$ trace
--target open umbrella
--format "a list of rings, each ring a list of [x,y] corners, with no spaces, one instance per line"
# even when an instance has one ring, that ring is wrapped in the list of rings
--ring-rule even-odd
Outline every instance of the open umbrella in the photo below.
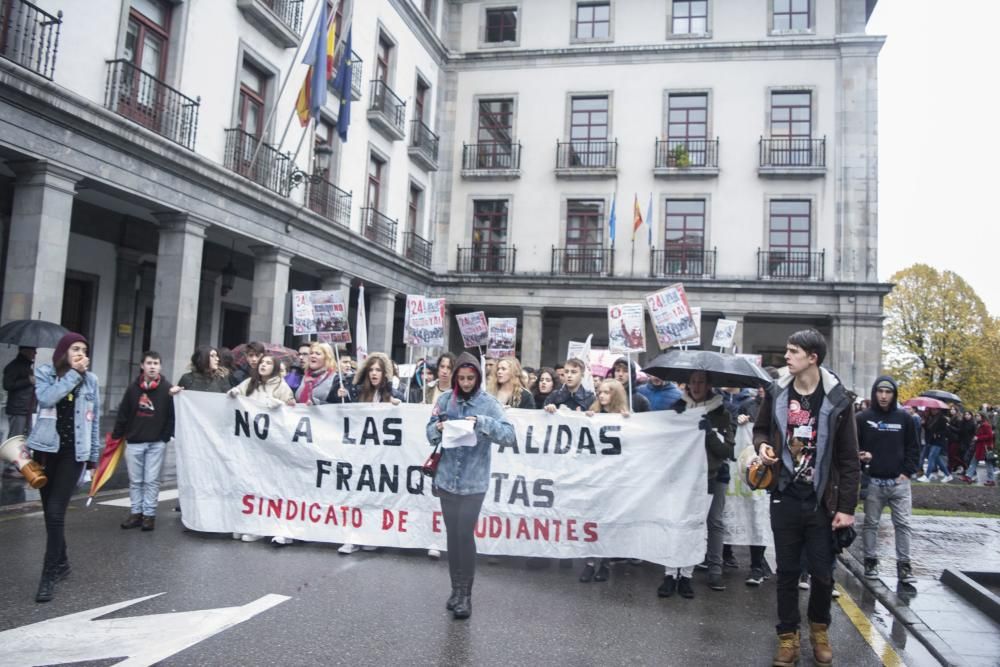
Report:
[[[298,352],[280,344],[272,343],[264,343],[265,354],[273,356],[277,365],[284,361],[287,367],[298,364]],[[237,346],[233,349],[234,361],[237,365],[244,365],[246,362],[246,352],[247,344],[245,343]]]
[[[766,387],[772,383],[771,377],[761,368],[743,357],[711,351],[697,350],[672,350],[658,356],[646,367],[642,369],[644,373],[666,380],[678,382],[686,382],[693,371],[706,371],[709,382],[713,387]]]
[[[911,398],[903,403],[904,406],[919,408],[940,409],[946,409],[949,407],[947,403],[935,398],[926,396],[921,396],[919,397]]]
[[[934,398],[949,403],[962,403],[960,397],[953,393],[941,390],[930,390],[922,392],[921,396]]]
[[[125,450],[125,438],[113,439],[109,432],[105,439],[105,446],[91,481],[91,487],[88,494],[87,507],[91,504],[94,496],[100,489],[112,476]]]
[[[25,347],[55,348],[62,336],[68,333],[67,329],[57,324],[42,320],[32,320],[13,320],[0,327],[0,343]]]

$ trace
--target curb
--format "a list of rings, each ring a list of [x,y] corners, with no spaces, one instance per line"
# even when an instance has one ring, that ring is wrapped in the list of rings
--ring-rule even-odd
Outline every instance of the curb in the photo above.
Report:
[[[880,579],[873,580],[864,578],[864,567],[850,551],[846,549],[837,557],[849,572],[889,610],[898,621],[903,624],[940,663],[948,667],[960,667],[966,663],[941,637],[921,620],[898,595],[883,583]]]

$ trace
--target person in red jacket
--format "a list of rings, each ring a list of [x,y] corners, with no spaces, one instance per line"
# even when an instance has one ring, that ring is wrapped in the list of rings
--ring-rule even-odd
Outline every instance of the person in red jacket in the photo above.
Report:
[[[973,453],[967,474],[962,476],[962,480],[968,483],[976,483],[976,471],[979,461],[985,461],[987,469],[987,480],[984,486],[995,486],[995,466],[987,457],[987,452],[994,449],[994,432],[990,422],[984,413],[976,414],[978,425],[975,437]]]

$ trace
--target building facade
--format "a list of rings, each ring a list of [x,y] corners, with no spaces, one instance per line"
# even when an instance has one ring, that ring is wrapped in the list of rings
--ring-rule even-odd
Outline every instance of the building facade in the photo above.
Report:
[[[877,283],[876,72],[882,38],[864,34],[873,0],[387,0],[327,2],[342,37],[350,31],[352,82],[346,142],[335,129],[345,103],[332,90],[315,131],[303,130],[292,110],[307,68],[300,63],[325,0],[95,0],[84,5],[63,0],[0,0],[0,222],[3,226],[2,321],[39,316],[84,332],[92,339],[94,366],[109,397],[119,397],[143,348],[161,351],[168,376],[178,377],[196,344],[230,345],[250,339],[291,342],[285,296],[292,289],[341,289],[354,306],[359,282],[366,288],[370,349],[388,350],[402,362],[402,310],[408,292],[445,297],[450,314],[475,310],[519,319],[518,350],[526,366],[556,362],[570,341],[594,333],[595,347],[606,341],[606,308],[680,281],[703,314],[703,338],[709,342],[717,318],[737,319],[737,348],[776,361],[788,332],[810,325],[826,333],[831,344],[829,363],[851,388],[864,388],[879,371],[884,284]],[[633,232],[636,207],[645,221]],[[461,340],[452,324],[451,348]]]

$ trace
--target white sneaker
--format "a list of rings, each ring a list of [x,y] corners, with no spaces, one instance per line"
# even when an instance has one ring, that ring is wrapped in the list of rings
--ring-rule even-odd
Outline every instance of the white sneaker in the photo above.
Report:
[[[954,477],[950,474],[939,480],[943,483],[948,483],[952,481]]]
[[[338,553],[345,555],[351,554],[359,550],[359,546],[349,543],[345,543],[338,549]]]
[[[283,546],[292,544],[295,541],[291,538],[289,538],[278,536],[273,536],[271,542],[275,545]]]
[[[374,546],[365,545],[361,547],[361,550],[367,552],[372,552],[377,551],[378,547]]]
[[[835,588],[833,588],[831,594],[834,599],[842,597],[839,591]]]
[[[810,586],[810,576],[807,574],[802,574],[799,579],[798,585],[799,589],[804,590],[809,590]]]
[[[241,538],[242,542],[255,542],[261,540],[264,536],[261,535],[243,534]]]
[[[232,539],[236,540],[240,540],[244,534],[236,532],[232,532]]]
[[[429,558],[437,560],[441,558],[441,552],[436,549],[429,549],[427,553]]]
[[[915,481],[921,483],[926,483],[930,481],[925,475],[920,475],[919,477],[915,478]]]

